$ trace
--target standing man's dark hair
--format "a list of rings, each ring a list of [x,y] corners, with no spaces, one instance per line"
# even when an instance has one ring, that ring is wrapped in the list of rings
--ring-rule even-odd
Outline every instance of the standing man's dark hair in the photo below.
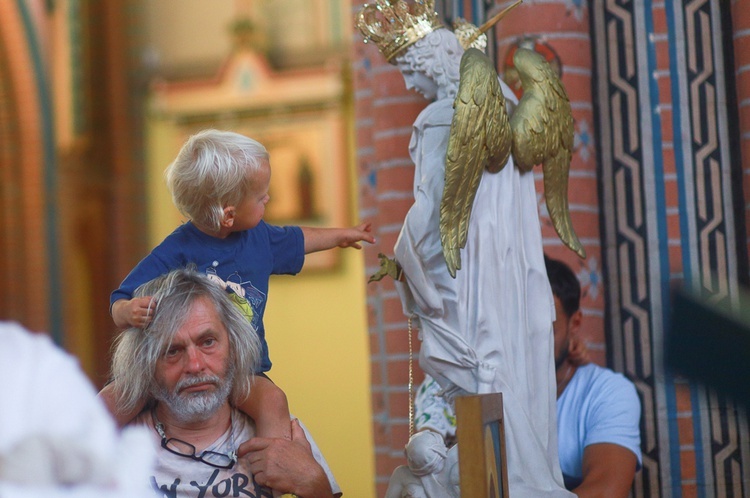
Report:
[[[558,298],[567,316],[570,317],[580,308],[581,287],[578,279],[569,266],[563,262],[558,260],[552,259],[545,255],[544,257],[546,269],[553,294]]]

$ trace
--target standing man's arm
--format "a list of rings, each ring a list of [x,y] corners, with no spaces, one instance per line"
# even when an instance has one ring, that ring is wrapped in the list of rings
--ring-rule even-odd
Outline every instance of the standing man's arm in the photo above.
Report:
[[[572,490],[579,498],[594,497],[603,497],[614,498],[627,497],[633,482],[637,466],[637,457],[632,451],[622,446],[611,443],[598,443],[585,446],[582,463],[583,479],[580,486]]]

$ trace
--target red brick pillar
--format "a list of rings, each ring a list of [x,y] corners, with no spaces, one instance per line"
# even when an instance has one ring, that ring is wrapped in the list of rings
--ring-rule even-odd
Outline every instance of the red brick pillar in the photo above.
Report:
[[[408,145],[414,120],[427,103],[420,95],[406,90],[402,76],[395,66],[388,64],[373,44],[364,44],[360,32],[355,32],[353,43],[356,138],[356,152],[360,183],[360,219],[373,223],[377,243],[365,248],[366,270],[369,276],[378,270],[378,252],[393,258],[393,248],[407,211],[413,202],[413,164],[408,155]],[[377,496],[384,496],[389,477],[396,466],[405,464],[403,450],[409,436],[408,417],[408,342],[407,323],[392,280],[386,278],[382,282],[369,284],[367,289],[372,385],[372,402],[376,460],[376,480]],[[420,382],[422,378],[416,360],[419,345],[415,330],[413,334],[415,381]],[[364,2],[355,1],[352,13],[356,14]]]
[[[732,14],[736,84],[737,90],[737,104],[739,109],[740,131],[739,130],[741,154],[744,174],[743,179],[743,185],[746,201],[745,206],[746,233],[750,234],[750,216],[747,199],[750,192],[750,0],[740,0],[732,4]]]

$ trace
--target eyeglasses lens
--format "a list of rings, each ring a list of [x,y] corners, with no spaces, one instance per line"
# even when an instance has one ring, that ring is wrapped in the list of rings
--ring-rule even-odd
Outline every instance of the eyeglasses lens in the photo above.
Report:
[[[178,455],[195,459],[203,462],[209,465],[219,468],[232,468],[235,462],[231,456],[210,451],[206,451],[199,455],[196,455],[196,450],[194,446],[181,440],[174,438],[169,438],[163,444],[166,449]]]

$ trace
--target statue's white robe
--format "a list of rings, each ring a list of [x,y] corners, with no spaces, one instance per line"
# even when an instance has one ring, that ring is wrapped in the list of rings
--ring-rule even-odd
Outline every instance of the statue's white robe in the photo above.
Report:
[[[395,257],[404,269],[406,283],[397,285],[406,314],[417,319],[421,337],[420,366],[451,394],[502,392],[505,410],[505,428],[510,492],[513,497],[574,496],[564,489],[557,452],[553,334],[554,304],[545,268],[533,173],[521,173],[510,160],[499,174],[484,172],[473,206],[466,246],[461,252],[461,267],[455,279],[451,278],[443,256],[439,230],[439,210],[444,184],[445,158],[453,112],[452,99],[440,99],[427,107],[415,121],[410,146],[410,155],[415,165],[414,202],[407,215],[395,248]]]

